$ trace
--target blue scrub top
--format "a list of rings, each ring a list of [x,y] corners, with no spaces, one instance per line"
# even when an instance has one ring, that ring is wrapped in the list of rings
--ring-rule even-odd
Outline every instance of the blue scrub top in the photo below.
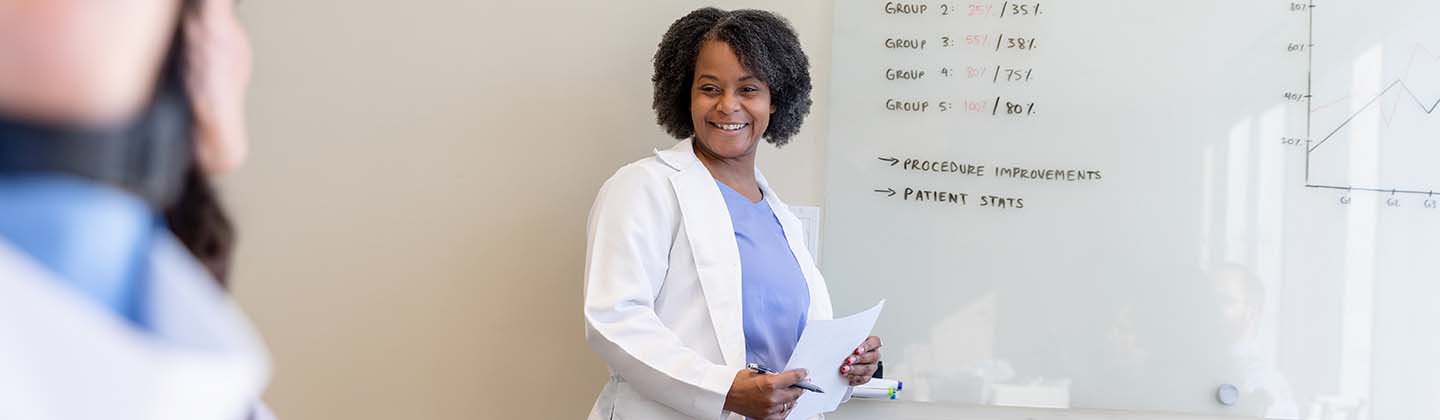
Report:
[[[143,327],[142,311],[150,251],[156,237],[164,228],[159,216],[138,197],[116,189],[76,177],[61,175],[0,176],[0,238],[9,242],[55,274],[55,278],[74,288],[78,292],[138,326]]]
[[[808,286],[779,221],[766,200],[754,203],[735,190],[717,180],[730,214],[741,261],[742,307],[747,363],[757,363],[764,367],[778,371],[786,367],[808,319],[807,314],[810,301]]]

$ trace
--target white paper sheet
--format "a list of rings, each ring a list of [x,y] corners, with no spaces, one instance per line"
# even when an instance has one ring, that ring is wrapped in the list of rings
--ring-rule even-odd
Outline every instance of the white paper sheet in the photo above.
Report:
[[[837,410],[848,386],[848,380],[838,372],[842,362],[869,336],[884,305],[883,299],[873,307],[848,317],[831,320],[809,320],[785,369],[806,369],[810,382],[820,387],[825,393],[804,392],[790,412],[786,419],[807,419],[818,414]]]

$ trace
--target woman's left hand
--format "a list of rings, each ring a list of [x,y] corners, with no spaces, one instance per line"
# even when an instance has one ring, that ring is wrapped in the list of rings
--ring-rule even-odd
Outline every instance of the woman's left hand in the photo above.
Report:
[[[876,336],[870,336],[856,349],[851,356],[847,357],[840,368],[840,373],[848,379],[850,386],[857,386],[868,382],[877,370],[880,357],[879,349],[881,345],[880,339]]]

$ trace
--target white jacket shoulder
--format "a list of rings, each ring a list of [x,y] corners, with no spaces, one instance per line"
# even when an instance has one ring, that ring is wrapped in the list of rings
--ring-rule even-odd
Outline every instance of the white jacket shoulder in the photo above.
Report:
[[[675,168],[665,163],[656,156],[649,156],[630,163],[620,168],[606,181],[602,191],[611,188],[623,188],[627,189],[668,187],[668,177],[678,172]]]

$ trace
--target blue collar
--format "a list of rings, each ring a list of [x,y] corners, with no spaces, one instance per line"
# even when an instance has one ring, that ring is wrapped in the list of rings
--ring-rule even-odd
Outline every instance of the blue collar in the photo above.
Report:
[[[0,235],[83,295],[107,307],[118,315],[139,325],[144,325],[141,308],[148,268],[148,257],[157,232],[164,228],[159,216],[139,197],[111,187],[77,177],[64,175],[0,176]]]

